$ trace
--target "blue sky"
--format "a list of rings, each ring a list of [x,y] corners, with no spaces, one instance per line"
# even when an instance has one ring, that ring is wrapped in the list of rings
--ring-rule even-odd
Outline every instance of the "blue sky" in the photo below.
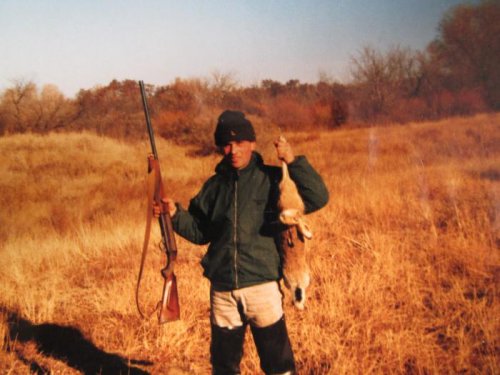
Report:
[[[216,0],[208,1],[178,0],[0,0],[0,91],[13,85],[14,80],[33,81],[40,87],[47,83],[54,84],[67,96],[72,97],[81,89],[88,89],[98,85],[106,85],[113,79],[140,79],[156,85],[168,84],[176,78],[210,78],[214,72],[229,74],[241,85],[257,84],[265,78],[285,82],[292,78],[304,82],[317,82],[321,72],[338,81],[349,81],[351,56],[356,56],[362,47],[368,45],[383,51],[392,46],[398,45],[422,50],[437,34],[437,26],[443,15],[451,7],[465,1],[457,0],[316,0],[312,1],[252,0],[242,1]]]

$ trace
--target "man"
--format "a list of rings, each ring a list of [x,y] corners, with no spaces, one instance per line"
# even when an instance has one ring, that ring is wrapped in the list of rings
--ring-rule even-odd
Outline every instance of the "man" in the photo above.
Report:
[[[219,117],[214,136],[223,158],[216,168],[216,172],[203,186],[201,190],[190,202],[188,211],[169,198],[165,199],[174,229],[179,235],[196,244],[209,244],[207,253],[202,260],[205,275],[211,282],[210,300],[211,304],[211,361],[214,374],[239,374],[246,326],[250,325],[261,363],[261,367],[266,374],[286,374],[295,372],[294,359],[283,314],[282,297],[278,282],[281,276],[280,254],[275,242],[276,236],[283,228],[277,221],[278,184],[281,178],[281,168],[265,165],[260,155],[255,151],[256,138],[252,123],[240,111],[225,111]],[[328,202],[328,193],[322,179],[303,156],[295,157],[291,147],[283,137],[275,142],[278,158],[285,161],[288,165],[290,176],[296,183],[308,213],[323,207]]]

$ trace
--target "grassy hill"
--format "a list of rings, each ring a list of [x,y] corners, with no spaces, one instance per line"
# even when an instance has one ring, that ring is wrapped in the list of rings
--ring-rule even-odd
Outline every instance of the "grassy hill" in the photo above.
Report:
[[[312,280],[305,312],[293,310],[289,293],[285,290],[285,309],[300,374],[390,374],[499,373],[500,348],[499,333],[500,227],[500,115],[496,114],[426,123],[315,133],[286,133],[297,154],[305,153],[324,178],[332,197],[327,207],[308,218],[315,236],[310,245]],[[54,372],[69,373],[209,373],[209,318],[208,283],[201,275],[200,259],[205,250],[179,239],[177,275],[183,320],[158,327],[155,318],[142,322],[136,312],[134,294],[146,214],[145,193],[147,142],[125,143],[88,133],[77,134],[15,135],[0,138],[0,270],[0,373]],[[218,157],[194,158],[188,150],[163,141],[158,144],[165,185],[184,206],[212,172]],[[163,254],[151,248],[140,302],[151,311],[161,296]],[[246,374],[259,373],[258,358],[249,334],[241,370]],[[276,163],[271,144],[260,145],[267,162]],[[160,241],[155,227],[153,243]]]

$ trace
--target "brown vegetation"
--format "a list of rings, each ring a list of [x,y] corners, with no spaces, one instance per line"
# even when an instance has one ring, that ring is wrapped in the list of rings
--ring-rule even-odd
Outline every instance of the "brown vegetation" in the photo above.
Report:
[[[311,243],[311,282],[307,308],[301,312],[292,308],[290,295],[286,293],[285,309],[300,374],[450,374],[467,373],[498,374],[500,369],[499,313],[500,179],[500,115],[482,115],[471,118],[455,118],[440,122],[316,132],[287,132],[287,137],[298,153],[304,153],[324,177],[332,197],[329,206],[307,218],[316,236]],[[0,213],[0,286],[0,373],[110,373],[204,374],[209,373],[209,324],[208,283],[201,275],[200,259],[205,250],[179,239],[178,276],[182,321],[158,326],[155,319],[141,322],[135,309],[134,294],[145,216],[146,141],[124,143],[87,133],[50,134],[46,135],[23,134],[0,137],[0,195],[2,209]],[[212,172],[216,157],[194,158],[189,149],[157,140],[165,184],[184,205]],[[161,295],[162,253],[151,252],[142,297],[144,303],[153,308]],[[256,350],[249,339],[242,367],[245,374],[259,373]],[[268,161],[276,160],[271,148],[261,139],[260,145]]]

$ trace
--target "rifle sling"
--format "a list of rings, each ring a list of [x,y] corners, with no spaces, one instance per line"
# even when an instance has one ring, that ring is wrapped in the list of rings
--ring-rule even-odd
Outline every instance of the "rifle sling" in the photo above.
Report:
[[[146,318],[146,315],[142,311],[140,305],[139,299],[140,285],[142,278],[143,271],[148,249],[149,242],[151,229],[151,224],[153,216],[153,203],[155,192],[157,188],[157,175],[158,173],[157,168],[153,168],[148,172],[147,185],[147,208],[146,225],[142,253],[140,266],[136,288],[136,302],[137,308],[139,313],[142,318]],[[158,308],[158,305],[148,316],[148,318],[151,317]]]

